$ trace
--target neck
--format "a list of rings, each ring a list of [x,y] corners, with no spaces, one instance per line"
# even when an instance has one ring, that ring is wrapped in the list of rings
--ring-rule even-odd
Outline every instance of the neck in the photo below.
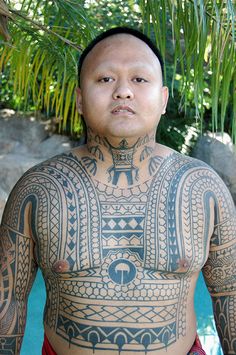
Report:
[[[146,179],[155,173],[160,163],[160,159],[157,155],[156,151],[155,134],[153,133],[141,137],[131,138],[113,138],[103,137],[97,134],[88,128],[87,137],[87,149],[90,155],[85,157],[82,160],[85,166],[95,178],[98,178],[99,172],[102,179],[101,171],[106,172],[106,180],[113,185],[130,186],[141,182],[140,180]]]

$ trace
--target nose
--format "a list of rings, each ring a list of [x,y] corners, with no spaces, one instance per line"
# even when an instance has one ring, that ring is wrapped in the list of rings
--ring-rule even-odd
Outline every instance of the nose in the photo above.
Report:
[[[124,83],[117,85],[113,93],[113,99],[130,99],[128,100],[133,99],[134,95],[132,90],[128,84],[129,83]]]

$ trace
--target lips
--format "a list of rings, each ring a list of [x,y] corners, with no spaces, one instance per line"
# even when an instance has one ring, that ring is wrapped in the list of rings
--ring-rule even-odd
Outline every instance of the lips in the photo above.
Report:
[[[123,105],[118,105],[120,106],[116,106],[111,112],[114,114],[126,113],[131,114],[135,114],[134,110],[131,107]]]

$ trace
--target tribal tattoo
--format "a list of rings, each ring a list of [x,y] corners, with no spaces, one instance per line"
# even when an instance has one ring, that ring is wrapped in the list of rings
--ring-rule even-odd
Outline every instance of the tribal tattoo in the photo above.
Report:
[[[26,198],[24,202],[21,206],[22,217],[14,228],[9,224],[7,227],[4,223],[0,228],[0,353],[4,355],[14,355],[19,353],[24,332],[26,317],[26,306],[27,300],[37,269],[37,267],[33,259],[33,244],[31,236],[25,234],[24,216],[28,207]]]
[[[148,353],[167,348],[187,333],[187,300],[192,275],[203,268],[215,305],[215,315],[223,346],[232,355],[235,348],[235,309],[236,295],[235,272],[235,214],[232,201],[226,189],[216,174],[203,163],[176,153],[156,162],[150,172],[156,171],[155,164],[159,164],[159,169],[148,182],[122,189],[117,187],[120,171],[114,158],[110,173],[113,186],[91,179],[91,169],[96,175],[96,164],[70,153],[58,156],[33,168],[24,175],[13,191],[4,214],[0,240],[5,251],[1,258],[1,330],[0,353],[11,354],[12,349],[18,349],[24,326],[24,302],[35,274],[36,263],[41,268],[46,282],[47,298],[44,316],[45,324],[68,343],[81,348],[119,352]],[[114,155],[125,151],[124,164],[133,167],[126,179],[131,184],[136,178],[136,167],[132,165],[132,154],[126,147],[126,142],[122,140],[119,153],[109,143],[104,141],[109,149],[114,149]],[[140,159],[150,157],[152,153],[146,141]],[[102,152],[94,145],[91,150],[95,160],[103,158]],[[213,237],[210,247],[210,256],[208,260],[209,239],[213,232]],[[29,230],[24,227],[28,220]]]
[[[137,149],[142,146],[143,148],[140,155],[139,161],[141,162],[146,159],[149,159],[148,170],[150,176],[154,175],[160,165],[162,159],[158,156],[152,156],[153,151],[153,147],[147,145],[149,142],[154,140],[154,135],[149,136],[141,137],[130,147],[126,139],[122,139],[118,147],[112,146],[108,140],[109,139],[99,137],[98,135],[94,135],[92,129],[88,129],[88,137],[89,146],[88,151],[96,158],[92,158],[88,156],[83,157],[82,160],[85,166],[93,176],[96,176],[97,170],[97,159],[104,162],[104,155],[102,152],[101,147],[105,147],[109,152],[112,157],[113,161],[112,166],[107,169],[108,176],[108,182],[110,182],[114,185],[117,185],[121,176],[121,175],[125,175],[129,187],[135,183],[135,182],[139,181],[139,168],[134,165],[134,155]]]
[[[213,308],[217,331],[219,335],[224,353],[225,354],[236,354],[236,244],[235,240],[236,236],[236,220],[232,218],[234,211],[234,204],[227,214],[228,209],[224,208],[224,215],[221,216],[217,215],[218,222],[215,227],[211,243],[210,251],[208,260],[203,270],[207,285],[213,301]],[[226,190],[225,197],[228,195]],[[229,198],[231,200],[230,195]]]

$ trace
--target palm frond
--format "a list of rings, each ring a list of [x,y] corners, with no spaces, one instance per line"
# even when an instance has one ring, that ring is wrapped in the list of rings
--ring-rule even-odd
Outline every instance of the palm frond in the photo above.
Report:
[[[83,6],[83,1],[67,1],[55,0],[51,6],[48,6],[48,2],[36,0],[23,0],[21,4],[20,10],[14,8],[14,3],[9,0],[9,13],[14,15],[14,21],[9,25],[13,40],[11,47],[4,43],[3,47],[0,51],[0,67],[1,71],[7,68],[10,72],[10,77],[13,82],[14,93],[19,99],[19,107],[25,109],[30,97],[35,110],[44,110],[49,115],[55,114],[63,125],[59,125],[61,129],[66,126],[66,121],[70,119],[72,122],[78,120],[76,111],[72,103],[73,92],[71,91],[76,87],[77,79],[77,59],[80,51],[92,37],[93,31],[89,22],[86,17],[86,13]]]
[[[195,116],[202,120],[205,108],[203,103],[207,100],[211,104],[212,112],[212,131],[224,130],[225,122],[229,105],[235,101],[236,92],[234,88],[234,82],[236,67],[236,45],[235,41],[236,25],[236,11],[234,1],[202,0],[178,1],[168,0],[164,2],[160,0],[140,0],[143,17],[143,23],[147,23],[146,28],[149,33],[153,31],[158,40],[157,42],[163,55],[165,55],[166,40],[162,40],[166,35],[167,30],[161,26],[163,19],[166,19],[166,28],[172,31],[174,57],[172,58],[173,64],[172,94],[176,83],[176,77],[178,77],[180,89],[182,93],[182,98],[180,101],[180,109],[186,111],[194,102],[195,108]],[[231,121],[232,135],[236,141],[236,135],[235,124],[232,117]]]

